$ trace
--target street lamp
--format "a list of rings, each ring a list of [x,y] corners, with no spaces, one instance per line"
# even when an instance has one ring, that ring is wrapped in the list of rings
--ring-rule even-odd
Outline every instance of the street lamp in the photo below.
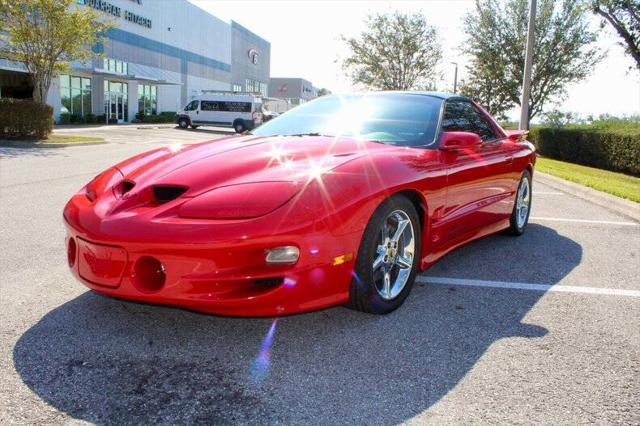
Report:
[[[452,62],[450,63],[455,65],[454,80],[453,93],[456,94],[457,92],[457,86],[458,68],[458,63],[456,62]]]

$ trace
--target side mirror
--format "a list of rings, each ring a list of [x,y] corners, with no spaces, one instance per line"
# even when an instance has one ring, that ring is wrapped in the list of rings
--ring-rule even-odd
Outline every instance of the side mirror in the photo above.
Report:
[[[443,132],[440,143],[440,149],[448,151],[452,151],[459,150],[472,147],[477,146],[482,144],[482,140],[479,135],[469,132]]]

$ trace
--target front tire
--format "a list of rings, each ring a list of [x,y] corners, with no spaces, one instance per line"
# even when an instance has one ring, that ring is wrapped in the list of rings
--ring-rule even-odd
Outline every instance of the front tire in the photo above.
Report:
[[[351,285],[349,306],[360,311],[377,314],[387,314],[398,308],[409,294],[414,283],[420,257],[421,237],[420,220],[415,208],[407,198],[399,195],[385,200],[373,214],[364,232],[360,247]]]
[[[187,129],[189,127],[190,121],[189,119],[185,117],[181,117],[178,121],[178,126],[183,129]]]
[[[522,235],[524,232],[528,223],[531,209],[532,193],[532,184],[531,173],[527,170],[525,170],[521,178],[516,195],[516,199],[510,220],[510,226],[507,231],[508,234],[518,236]]]

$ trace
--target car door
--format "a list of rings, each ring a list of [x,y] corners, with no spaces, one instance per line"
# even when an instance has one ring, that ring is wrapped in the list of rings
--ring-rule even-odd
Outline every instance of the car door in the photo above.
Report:
[[[446,205],[443,219],[447,225],[446,230],[447,240],[463,239],[483,227],[497,222],[509,216],[511,209],[511,169],[512,155],[503,145],[505,136],[485,115],[478,107],[468,100],[451,100],[446,102],[441,128],[443,132],[450,131],[472,132],[477,134],[482,138],[483,144],[457,151],[441,151],[447,174],[447,186]]]

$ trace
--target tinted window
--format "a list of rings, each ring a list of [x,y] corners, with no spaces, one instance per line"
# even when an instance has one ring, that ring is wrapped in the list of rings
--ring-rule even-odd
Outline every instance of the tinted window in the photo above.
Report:
[[[459,131],[476,133],[485,141],[491,140],[498,137],[493,127],[475,107],[470,102],[462,101],[451,101],[446,103],[442,126],[443,131]]]
[[[201,101],[201,111],[220,111],[220,107],[219,102],[211,101],[203,101],[205,100]]]
[[[223,102],[219,102],[221,111],[236,112],[251,112],[252,104],[249,102],[238,102],[227,101]]]
[[[204,111],[236,112],[251,112],[251,108],[252,104],[249,102],[223,101],[206,101],[202,100],[201,103],[201,110]]]
[[[192,101],[185,107],[185,111],[190,111],[197,110],[199,101],[195,100],[193,101]]]
[[[414,146],[428,145],[432,143],[436,134],[442,99],[424,95],[398,94],[380,94],[339,96],[325,96],[299,106],[270,121],[253,131],[253,134],[261,136],[292,135],[314,133],[330,136],[342,136],[365,140],[370,140],[397,145]]]

